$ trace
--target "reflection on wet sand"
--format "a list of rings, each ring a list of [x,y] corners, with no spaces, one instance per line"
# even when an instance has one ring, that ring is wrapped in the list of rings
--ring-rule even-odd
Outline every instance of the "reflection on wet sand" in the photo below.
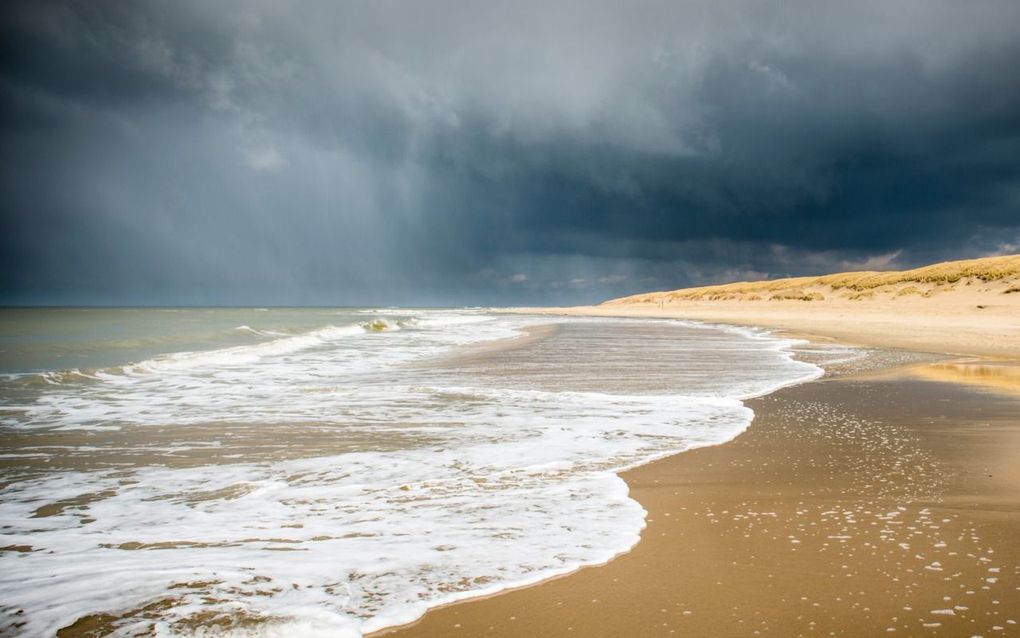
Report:
[[[914,368],[913,372],[920,376],[931,380],[966,384],[1014,394],[1020,394],[1020,363],[1009,361],[1002,362],[996,361],[960,361],[956,362],[946,362],[922,366]]]

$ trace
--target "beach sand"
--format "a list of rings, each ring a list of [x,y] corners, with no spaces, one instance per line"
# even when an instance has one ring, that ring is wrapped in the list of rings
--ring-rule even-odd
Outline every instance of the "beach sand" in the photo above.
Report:
[[[818,277],[739,283],[643,294],[611,300],[599,305],[556,309],[545,308],[538,311],[555,314],[678,318],[771,328],[806,335],[835,339],[847,344],[998,358],[1020,358],[1020,255],[950,262],[902,272],[866,273],[843,273]]]
[[[997,636],[1020,635],[1020,468],[1020,397],[996,386],[953,382],[916,372],[927,367],[824,378],[747,402],[757,414],[749,430],[730,443],[683,453],[624,473],[633,495],[648,511],[648,525],[634,549],[603,566],[592,567],[534,586],[433,610],[416,624],[384,633],[395,636],[823,636],[896,635]]]
[[[674,318],[763,327],[815,341],[874,347],[865,365],[832,368],[825,378],[747,402],[757,415],[748,430],[730,443],[683,453],[624,473],[632,494],[648,511],[647,526],[635,548],[613,561],[533,586],[433,610],[417,623],[386,633],[400,637],[475,636],[842,636],[887,635],[1020,636],[1020,366],[1020,255],[942,264],[900,273],[847,273],[822,277],[743,283],[638,295],[587,307],[523,310],[550,314]]]
[[[673,318],[768,328],[810,337],[828,339],[851,345],[905,349],[954,355],[1019,359],[1020,355],[1020,295],[1013,294],[992,300],[1002,302],[996,306],[988,305],[984,296],[973,296],[967,290],[957,295],[947,291],[944,298],[936,301],[927,299],[863,302],[836,300],[829,302],[782,301],[768,302],[735,302],[719,301],[687,302],[675,305],[625,304],[539,310],[544,313],[591,316]]]

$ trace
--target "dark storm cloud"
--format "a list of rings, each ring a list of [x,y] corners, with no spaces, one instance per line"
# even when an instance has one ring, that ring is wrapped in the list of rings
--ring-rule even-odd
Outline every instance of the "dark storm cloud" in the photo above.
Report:
[[[840,7],[788,2],[303,2],[68,2],[6,2],[0,17],[0,301],[56,303],[436,303],[573,302],[643,290],[727,279],[899,265],[1019,249],[1020,220],[1020,5],[1014,2],[873,2]]]

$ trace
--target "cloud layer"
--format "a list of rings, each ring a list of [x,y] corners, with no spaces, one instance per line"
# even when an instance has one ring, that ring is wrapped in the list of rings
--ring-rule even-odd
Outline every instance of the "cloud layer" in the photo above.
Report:
[[[839,8],[812,2],[396,2],[68,2],[7,2],[0,13],[0,301],[10,303],[493,304],[592,301],[618,294],[734,278],[919,263],[1019,249],[1020,227],[1020,4],[1013,2],[862,2]]]

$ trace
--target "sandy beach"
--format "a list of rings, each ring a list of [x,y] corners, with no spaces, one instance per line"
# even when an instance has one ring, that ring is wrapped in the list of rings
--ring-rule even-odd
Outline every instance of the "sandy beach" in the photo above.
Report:
[[[633,495],[648,511],[648,525],[634,550],[604,566],[594,567],[533,587],[434,610],[418,623],[391,634],[405,636],[602,636],[711,635],[715,636],[906,635],[1020,635],[1020,398],[980,387],[926,379],[908,369],[889,373],[838,376],[792,388],[749,402],[757,417],[747,432],[731,443],[684,453],[625,473]]]
[[[910,299],[884,289],[864,300],[686,300],[655,297],[546,312],[606,316],[675,317],[773,328],[813,338],[873,347],[865,363],[832,368],[823,380],[787,388],[747,403],[757,414],[749,430],[730,443],[680,454],[624,473],[632,495],[648,510],[647,526],[634,550],[611,561],[539,585],[433,610],[416,624],[382,633],[395,636],[815,636],[904,635],[989,636],[1020,635],[1020,389],[1014,358],[1020,354],[1020,296],[1006,293],[1009,281],[980,286],[961,282],[926,286],[940,291]]]
[[[1020,0],[727,1],[285,2],[6,0],[0,14],[0,638],[345,638],[877,636],[1020,637]]]
[[[663,317],[765,327],[818,338],[834,339],[845,344],[997,358],[1020,358],[1020,255],[943,263],[911,271],[884,273],[847,273],[817,277],[740,283],[636,295],[593,306],[542,309],[551,314],[640,317]]]

